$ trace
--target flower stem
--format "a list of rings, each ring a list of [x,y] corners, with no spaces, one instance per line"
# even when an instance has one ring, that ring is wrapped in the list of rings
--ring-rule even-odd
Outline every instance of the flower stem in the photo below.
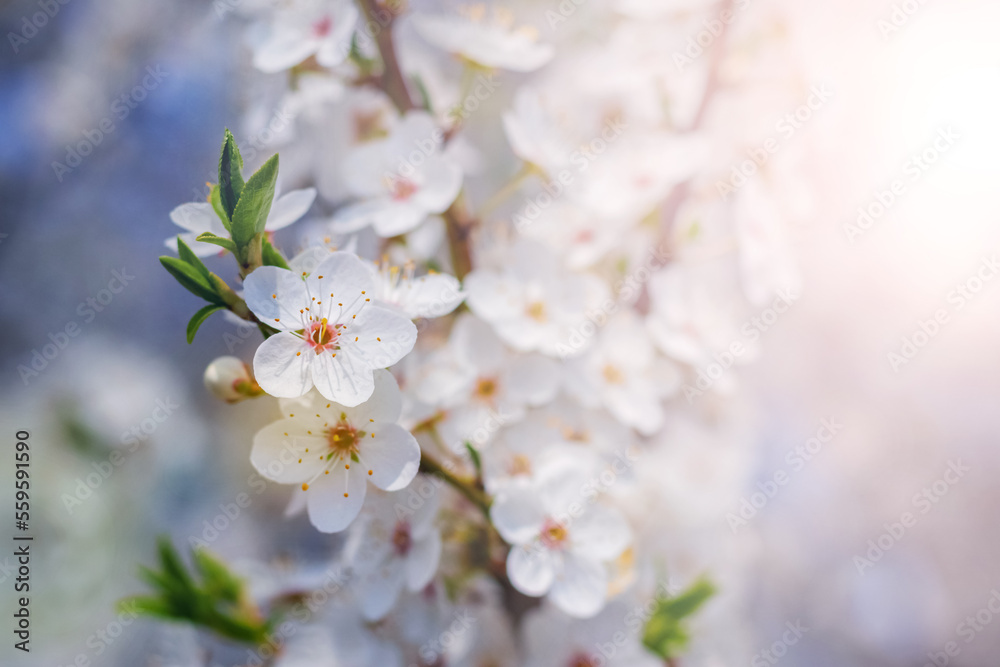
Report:
[[[357,0],[368,25],[375,25],[381,28],[374,36],[375,41],[383,62],[383,67],[379,80],[380,86],[401,113],[417,108],[411,96],[399,64],[393,40],[392,29],[396,16],[389,6],[376,0]]]
[[[469,481],[461,478],[450,471],[448,467],[426,453],[422,451],[419,470],[425,474],[436,475],[454,488],[471,502],[479,508],[489,522],[490,499],[485,493]]]
[[[487,200],[480,208],[478,214],[480,218],[484,218],[496,208],[505,200],[516,192],[527,179],[539,171],[532,164],[525,162],[517,173],[502,187]]]

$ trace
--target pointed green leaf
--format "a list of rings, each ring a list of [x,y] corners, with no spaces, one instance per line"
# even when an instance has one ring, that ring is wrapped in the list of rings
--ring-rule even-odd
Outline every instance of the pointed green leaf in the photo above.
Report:
[[[275,266],[286,269],[289,269],[289,265],[283,255],[265,238],[263,241],[262,252],[262,256],[263,264],[269,266]]]
[[[197,567],[205,584],[206,591],[213,596],[217,596],[229,602],[235,603],[239,600],[243,587],[241,580],[230,572],[228,568],[220,561],[216,559],[204,549],[194,549],[192,553]]]
[[[210,272],[199,257],[184,243],[180,236],[177,237],[178,253],[180,259],[197,269],[199,273],[207,279]]]
[[[209,232],[204,232],[198,236],[196,240],[202,242],[214,244],[226,249],[233,253],[236,253],[236,247],[234,242],[230,239],[218,236]]]
[[[161,256],[159,260],[166,270],[187,290],[211,303],[222,304],[222,300],[212,289],[207,279],[194,267],[180,259],[168,256]]]
[[[463,443],[468,451],[478,478],[482,475],[482,469],[480,453],[478,451],[468,440]]]
[[[650,651],[667,660],[674,658],[686,649],[690,638],[684,623],[685,619],[697,611],[715,592],[714,586],[705,578],[698,580],[688,589],[676,596],[658,601],[656,608],[646,625],[643,637],[643,643]]]
[[[244,183],[241,173],[243,166],[242,158],[232,133],[227,128],[221,151],[219,166],[219,177],[220,201],[227,218],[231,219],[244,187]]]
[[[225,310],[224,306],[209,304],[196,312],[187,325],[187,342],[191,345],[198,330],[202,324],[210,315],[219,310]]]
[[[226,212],[221,200],[221,190],[217,184],[211,186],[209,197],[209,201],[227,231],[231,231],[231,223],[229,216]]]
[[[273,200],[276,180],[278,172],[278,155],[276,154],[266,161],[246,182],[232,216],[232,236],[237,248],[243,249],[256,234],[263,233]]]

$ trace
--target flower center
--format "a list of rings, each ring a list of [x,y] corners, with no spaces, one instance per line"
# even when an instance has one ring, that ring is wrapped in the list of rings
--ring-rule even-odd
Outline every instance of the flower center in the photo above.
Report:
[[[611,364],[607,364],[603,369],[602,372],[604,379],[610,384],[623,384],[625,379],[623,373],[615,366]]]
[[[339,340],[339,329],[342,325],[330,325],[325,317],[319,322],[315,322],[311,324],[305,339],[313,348],[317,355],[328,349],[339,349],[338,338]]]
[[[312,26],[314,36],[318,38],[326,37],[331,31],[333,22],[329,16],[323,16],[323,17],[314,22]]]
[[[548,549],[559,549],[564,547],[569,536],[568,532],[564,526],[553,519],[548,518],[543,525],[540,536],[542,542]]]
[[[410,530],[410,525],[406,522],[401,521],[397,523],[393,533],[392,540],[393,547],[397,555],[402,557],[408,554],[412,546],[412,538]]]
[[[341,460],[356,460],[361,439],[365,435],[363,431],[358,431],[346,421],[346,415],[342,415],[342,419],[327,431],[327,440],[330,456],[335,456]]]
[[[567,667],[596,667],[597,663],[592,658],[592,657],[584,653],[575,653],[570,659],[567,664]]]
[[[366,111],[356,111],[352,116],[354,138],[356,142],[363,142],[386,136],[387,132],[383,122],[383,110]]]
[[[529,317],[539,322],[544,322],[546,319],[546,311],[545,304],[540,301],[536,301],[529,304],[526,309],[526,312]]]
[[[475,396],[484,400],[490,400],[497,392],[498,387],[496,380],[492,378],[480,378],[477,382],[475,390]]]
[[[388,179],[387,185],[392,199],[396,201],[407,201],[418,189],[417,185],[412,180],[400,177]]]
[[[517,454],[512,459],[510,467],[510,473],[512,476],[523,475],[530,475],[531,471],[531,462],[529,458],[522,454]]]

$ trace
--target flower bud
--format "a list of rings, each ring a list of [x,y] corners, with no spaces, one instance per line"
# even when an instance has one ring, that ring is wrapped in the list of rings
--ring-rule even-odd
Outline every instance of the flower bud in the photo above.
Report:
[[[263,391],[253,377],[247,365],[241,360],[232,356],[224,356],[216,359],[208,365],[203,376],[205,385],[213,395],[229,403],[234,403],[261,395]]]

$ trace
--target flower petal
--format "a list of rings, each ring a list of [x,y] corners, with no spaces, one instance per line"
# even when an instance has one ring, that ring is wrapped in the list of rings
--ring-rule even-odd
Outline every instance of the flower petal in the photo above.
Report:
[[[374,437],[367,438],[360,446],[360,457],[364,467],[371,471],[369,479],[377,487],[386,491],[394,491],[408,486],[417,473],[421,456],[420,448],[414,436],[407,430],[396,424],[387,424],[380,427],[375,423]]]
[[[362,613],[368,621],[377,621],[384,617],[394,606],[404,585],[406,576],[404,569],[404,564],[397,559],[392,558],[365,575],[360,584],[361,593],[358,597]]]
[[[305,451],[319,452],[326,442],[323,437],[299,434],[294,431],[295,424],[292,420],[282,419],[263,428],[255,435],[250,457],[252,465],[263,476],[273,481],[285,484],[301,483],[310,479],[326,465]]]
[[[196,234],[211,231],[212,219],[217,217],[212,205],[207,202],[193,202],[183,204],[173,209],[170,214],[171,221],[184,229]]]
[[[578,618],[586,618],[594,616],[603,608],[607,595],[607,572],[599,562],[566,554],[563,565],[552,584],[549,599],[566,614]]]
[[[307,188],[286,193],[275,200],[269,213],[265,229],[270,232],[279,230],[295,222],[305,215],[314,202],[317,192],[315,188]]]
[[[316,357],[302,339],[288,332],[279,332],[266,340],[258,347],[254,359],[254,370],[256,378],[262,389],[269,394],[276,397],[293,398],[303,395],[311,389],[313,384],[309,357]]]
[[[581,515],[575,519],[570,527],[571,548],[573,553],[601,561],[613,559],[619,556],[628,545],[631,539],[631,531],[625,518],[619,511],[599,505],[592,505]]]
[[[349,325],[342,348],[350,352],[351,358],[359,361],[372,369],[386,368],[396,363],[412,350],[417,338],[416,326],[406,317],[388,308],[368,303],[358,314],[353,324]]]
[[[375,388],[372,369],[365,363],[351,356],[351,351],[341,349],[334,358],[332,353],[325,352],[314,356],[311,366],[312,379],[318,392],[329,400],[346,407],[355,407],[370,399]]]
[[[523,546],[512,547],[507,559],[507,572],[511,582],[516,589],[526,595],[538,597],[545,594],[551,587],[555,578],[555,572],[552,554],[549,550],[541,548],[527,548]]]
[[[405,562],[407,587],[412,592],[420,591],[432,580],[437,571],[442,550],[442,542],[439,532],[434,530],[424,539],[414,542]]]
[[[298,310],[309,303],[305,284],[300,277],[288,270],[271,266],[261,266],[249,274],[244,281],[244,298],[249,308],[262,322],[274,328],[285,331],[293,331],[305,328],[302,315]]]
[[[541,498],[528,480],[518,479],[513,481],[496,495],[490,511],[491,520],[504,540],[511,544],[525,544],[538,535],[545,519]]]
[[[358,515],[364,502],[367,486],[364,475],[355,470],[350,471],[340,466],[332,466],[329,475],[321,475],[308,490],[307,504],[310,521],[320,531],[329,533],[340,532],[350,525]]]

